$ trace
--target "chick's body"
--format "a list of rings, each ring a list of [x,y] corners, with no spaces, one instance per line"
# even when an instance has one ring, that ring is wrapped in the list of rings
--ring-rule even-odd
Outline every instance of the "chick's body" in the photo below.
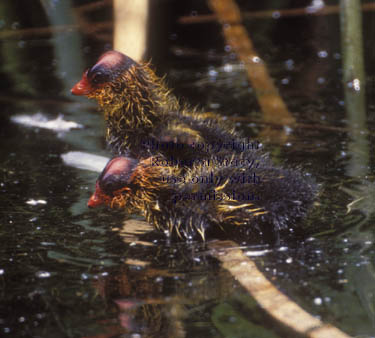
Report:
[[[317,185],[297,171],[273,167],[267,157],[260,158],[256,168],[221,166],[214,169],[204,165],[193,167],[184,172],[178,167],[153,166],[151,158],[139,161],[125,157],[116,157],[110,161],[97,181],[97,188],[87,205],[94,207],[104,203],[112,207],[122,208],[129,213],[140,213],[157,228],[171,235],[176,234],[179,238],[191,239],[197,237],[206,238],[206,233],[220,228],[225,229],[230,226],[246,226],[249,230],[277,232],[293,227],[298,219],[304,216],[312,202]],[[120,169],[120,175],[112,169],[114,165]]]

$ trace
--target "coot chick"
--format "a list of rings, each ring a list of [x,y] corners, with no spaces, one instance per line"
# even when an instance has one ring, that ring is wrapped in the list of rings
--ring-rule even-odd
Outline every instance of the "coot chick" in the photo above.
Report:
[[[229,231],[237,226],[246,227],[250,233],[276,233],[293,228],[298,220],[306,214],[314,199],[317,187],[313,180],[297,170],[285,169],[274,167],[266,156],[259,158],[257,164],[252,167],[228,164],[215,166],[197,165],[183,172],[179,166],[154,165],[152,157],[142,160],[119,156],[110,160],[97,180],[96,189],[88,203],[89,208],[104,204],[114,208],[122,208],[128,213],[136,213],[144,215],[147,221],[171,236],[176,235],[180,238],[187,239],[201,238],[205,240],[208,234],[217,230]]]
[[[86,71],[79,82],[70,91],[75,95],[84,95],[90,98],[96,99],[104,114],[107,124],[107,142],[115,155],[126,155],[138,158],[144,158],[157,153],[181,159],[190,159],[196,157],[208,157],[209,155],[197,146],[193,153],[190,147],[183,147],[194,143],[207,144],[220,142],[225,143],[232,142],[242,137],[234,131],[234,127],[213,114],[203,113],[197,110],[181,104],[166,86],[164,80],[157,76],[147,63],[137,63],[129,57],[117,51],[108,51],[101,56],[95,65]]]

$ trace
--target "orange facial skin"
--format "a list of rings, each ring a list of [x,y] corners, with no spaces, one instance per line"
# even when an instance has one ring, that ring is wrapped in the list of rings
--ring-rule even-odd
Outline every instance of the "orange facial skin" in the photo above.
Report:
[[[77,83],[74,86],[71,90],[71,93],[74,95],[81,96],[86,95],[86,96],[93,92],[96,89],[94,88],[93,88],[88,80],[87,75],[88,70],[83,75],[81,80]]]
[[[109,195],[105,194],[101,189],[97,181],[95,191],[90,198],[87,204],[87,206],[91,208],[95,208],[100,206],[104,204],[109,206],[112,199]]]
[[[95,208],[104,205],[110,206],[112,208],[117,207],[121,207],[122,205],[121,201],[122,199],[122,195],[128,193],[130,193],[130,189],[126,187],[123,188],[113,192],[111,195],[106,194],[100,187],[97,181],[95,191],[90,198],[87,204],[88,208]]]

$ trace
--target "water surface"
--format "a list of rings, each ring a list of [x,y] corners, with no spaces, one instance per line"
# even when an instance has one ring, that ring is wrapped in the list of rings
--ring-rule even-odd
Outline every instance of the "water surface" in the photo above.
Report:
[[[203,242],[183,243],[169,241],[164,235],[145,227],[140,217],[106,209],[88,210],[86,204],[94,187],[97,173],[67,166],[60,156],[69,151],[83,151],[97,155],[110,156],[105,146],[103,118],[92,101],[71,97],[69,89],[102,51],[111,47],[112,41],[78,28],[72,17],[73,9],[68,5],[59,17],[31,1],[22,11],[17,4],[0,5],[1,87],[0,212],[0,331],[2,336],[17,337],[94,337],[107,331],[107,336],[152,337],[278,337],[282,335],[258,306],[212,256]],[[374,224],[375,186],[374,129],[375,125],[372,50],[374,42],[374,12],[365,12],[364,16],[366,73],[367,117],[365,128],[356,132],[364,136],[366,147],[362,147],[348,122],[343,90],[338,15],[278,19],[266,17],[244,21],[245,25],[289,109],[298,122],[296,128],[288,129],[286,138],[274,137],[275,133],[283,133],[283,127],[276,124],[263,124],[261,113],[243,66],[222,39],[220,25],[215,22],[193,25],[170,24],[168,28],[168,47],[155,62],[159,74],[167,73],[167,81],[177,94],[189,102],[232,119],[247,136],[260,139],[276,163],[299,168],[311,174],[319,184],[320,190],[313,211],[301,225],[304,234],[276,245],[257,243],[245,238],[239,244],[277,286],[310,313],[354,336],[375,337],[374,309],[375,277]],[[55,119],[60,115],[66,121],[72,121],[84,127],[59,132],[13,123],[12,116],[41,114],[48,119]],[[203,6],[192,2],[174,9],[178,15],[203,14],[210,12]],[[55,27],[62,24],[73,26],[63,32],[18,34],[17,30],[41,27]],[[111,20],[110,7],[99,13],[95,11],[86,17],[93,22]],[[243,11],[251,10],[245,1],[239,1]],[[265,2],[263,9],[272,8],[271,2]],[[28,19],[31,11],[39,20]],[[88,2],[76,0],[75,7]]]

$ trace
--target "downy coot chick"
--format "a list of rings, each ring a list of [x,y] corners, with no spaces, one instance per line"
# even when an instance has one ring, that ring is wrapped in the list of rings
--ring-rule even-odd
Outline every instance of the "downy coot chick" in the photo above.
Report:
[[[153,158],[139,160],[121,156],[111,159],[97,180],[96,189],[88,203],[89,208],[104,204],[114,208],[123,208],[126,212],[141,214],[158,229],[184,239],[192,239],[200,236],[204,240],[211,231],[221,229],[226,230],[234,226],[246,226],[250,231],[277,233],[294,227],[297,220],[305,215],[313,201],[316,191],[316,185],[310,178],[295,170],[273,167],[267,157],[258,158],[257,164],[252,167],[217,163],[215,167],[206,165],[197,165],[183,172],[178,166],[153,165]]]
[[[220,142],[226,143],[240,140],[241,136],[234,131],[234,127],[226,123],[217,116],[212,119],[213,114],[203,113],[181,104],[165,85],[164,80],[155,75],[149,64],[138,63],[122,53],[115,51],[108,51],[101,56],[95,65],[90,68],[83,74],[82,78],[71,90],[72,94],[85,96],[96,99],[104,114],[107,125],[107,141],[114,154],[124,154],[138,158],[144,158],[157,153],[161,153],[166,156],[173,156],[179,159],[190,159],[194,157],[207,157],[210,155],[197,147],[193,153],[190,147],[182,147],[193,143],[208,144]]]

